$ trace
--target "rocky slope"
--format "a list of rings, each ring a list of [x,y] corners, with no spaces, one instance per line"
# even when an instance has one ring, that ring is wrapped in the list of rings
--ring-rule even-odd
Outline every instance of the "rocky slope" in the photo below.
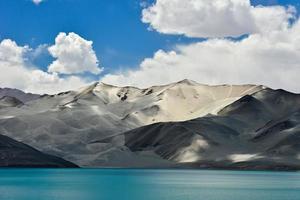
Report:
[[[238,100],[219,111],[217,115],[210,115],[192,120],[183,122],[179,122],[159,123],[139,128],[125,133],[126,146],[135,152],[152,151],[161,157],[170,161],[198,167],[237,168],[264,169],[300,169],[300,95],[293,94],[282,90],[276,90],[266,89],[250,95],[247,95]]]
[[[13,97],[19,100],[20,101],[25,103],[29,101],[38,99],[41,96],[37,94],[27,93],[26,93],[22,91],[17,89],[5,88],[0,88],[0,98],[7,97]]]
[[[2,96],[4,97],[0,98],[0,109],[2,108],[15,107],[19,107],[24,105],[24,103],[18,99],[14,97],[6,96]]]
[[[198,116],[203,116],[209,113],[215,113],[222,108],[243,96],[263,89],[263,87],[251,85],[237,86],[224,85],[220,86],[210,86],[199,84],[189,80],[184,80],[180,82],[162,86],[156,86],[145,89],[130,87],[117,87],[101,83],[97,83],[79,90],[62,93],[55,95],[45,95],[36,100],[31,101],[20,107],[6,108],[0,109],[0,130],[6,135],[30,145],[44,152],[59,156],[82,166],[104,166],[143,165],[149,163],[154,166],[159,165],[163,161],[160,157],[151,153],[145,157],[132,152],[125,144],[125,137],[120,133],[139,127],[157,122],[176,121],[182,121],[192,119]],[[115,138],[106,142],[105,138]]]
[[[6,136],[0,135],[0,167],[52,167],[56,168],[60,167],[67,168],[73,168],[78,166],[70,162],[64,160],[60,158],[42,153],[35,149],[29,146],[22,143],[16,141]]]
[[[30,145],[43,152],[58,156],[82,166],[95,167],[107,166],[120,167],[201,167],[206,166],[250,168],[290,168],[299,166],[299,114],[300,106],[299,95],[280,90],[272,90],[263,86],[249,85],[228,85],[210,86],[201,84],[188,80],[184,80],[179,82],[161,86],[155,86],[145,89],[130,87],[118,87],[101,83],[97,83],[79,90],[66,92],[55,95],[45,95],[21,105],[0,108],[0,129],[1,133]]]

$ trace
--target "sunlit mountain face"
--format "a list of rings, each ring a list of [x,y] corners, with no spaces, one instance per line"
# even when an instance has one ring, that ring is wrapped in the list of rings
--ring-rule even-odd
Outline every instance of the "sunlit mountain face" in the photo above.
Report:
[[[258,85],[218,85],[214,86],[204,85],[187,79],[182,81],[159,86],[141,89],[136,87],[119,87],[98,82],[75,91],[68,91],[53,95],[37,96],[16,91],[16,95],[1,97],[0,126],[3,134],[33,147],[42,152],[60,157],[83,167],[194,167],[264,169],[293,169],[299,167],[299,123],[300,95],[281,90],[273,90],[267,87]],[[23,103],[17,96],[29,95],[35,98]]]

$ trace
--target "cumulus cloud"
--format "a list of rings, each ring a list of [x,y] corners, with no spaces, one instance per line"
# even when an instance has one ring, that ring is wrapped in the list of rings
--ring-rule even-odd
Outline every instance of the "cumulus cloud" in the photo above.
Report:
[[[55,44],[49,47],[48,49],[51,55],[57,59],[48,67],[48,72],[55,72],[65,74],[78,74],[88,72],[95,74],[99,74],[102,70],[99,66],[99,62],[94,51],[92,47],[92,41],[88,41],[84,39],[78,35],[74,33],[68,33],[70,34],[63,33],[59,33],[55,40]]]
[[[212,37],[226,37],[231,36],[235,37],[240,35],[267,32],[277,30],[287,29],[289,24],[288,20],[295,17],[295,9],[291,7],[286,8],[282,6],[269,6],[265,7],[261,6],[252,6],[249,0],[156,0],[155,4],[143,9],[142,20],[145,23],[149,23],[151,28],[166,34],[183,34],[189,37],[201,37],[205,38]]]
[[[292,7],[286,8],[280,6],[258,7],[251,6],[248,0],[196,0],[157,0],[155,4],[143,10],[143,21],[150,23],[152,27],[163,33],[184,34],[188,36],[211,38],[204,41],[183,45],[177,45],[172,51],[158,50],[153,57],[144,59],[139,68],[106,75],[100,80],[108,83],[118,85],[130,85],[142,87],[147,87],[152,85],[165,84],[187,78],[206,84],[262,84],[274,88],[281,88],[300,93],[299,81],[300,67],[300,21],[294,17],[295,11]],[[14,87],[34,92],[54,92],[72,89],[87,83],[84,79],[80,78],[78,74],[86,72],[97,74],[102,70],[98,65],[98,60],[92,48],[92,42],[84,39],[74,33],[60,33],[57,37],[54,45],[47,49],[56,60],[49,66],[48,73],[29,65],[24,55],[31,50],[28,46],[19,46],[12,40],[3,40],[0,45],[0,69],[4,73],[0,73],[0,84],[7,87]],[[218,38],[225,36],[237,36],[245,33],[250,35],[239,40],[233,40],[226,38]],[[67,74],[63,79],[59,74]],[[294,18],[294,22],[290,23],[291,18]],[[200,3],[207,2],[206,6]],[[200,8],[201,12],[197,13]]]
[[[87,84],[87,81],[79,77],[75,76],[69,76],[65,78],[60,78],[57,73],[51,73],[45,72],[36,68],[29,63],[26,59],[25,54],[33,50],[26,46],[19,46],[13,41],[9,39],[5,39],[0,42],[0,81],[1,87],[5,87],[16,88],[24,90],[29,92],[40,93],[54,93],[62,91],[70,90],[81,86]]]
[[[29,49],[29,47],[28,46],[20,47],[13,41],[9,39],[4,39],[6,40],[1,41],[0,46],[0,57],[1,61],[3,64],[4,65],[11,67],[18,65],[22,65],[24,63],[23,54],[27,52]]]
[[[15,41],[8,39],[2,40],[0,44],[0,69],[3,73],[0,73],[0,81],[1,87],[8,87],[21,89],[29,92],[40,93],[55,93],[63,91],[75,89],[91,82],[78,75],[79,73],[90,72],[96,74],[100,73],[101,70],[98,66],[98,60],[92,48],[92,42],[84,39],[74,33],[59,33],[55,40],[55,44],[49,47],[46,45],[39,45],[36,49],[32,49],[28,46],[18,46]],[[37,67],[32,65],[28,59],[28,56],[35,58],[39,56],[46,48],[56,60],[48,66],[48,72],[41,70]],[[62,77],[61,74],[68,74]]]
[[[300,22],[298,21],[288,29],[280,30],[275,29],[267,34],[252,34],[245,38],[239,41],[227,39],[211,39],[201,42],[178,46],[171,51],[160,50],[155,53],[154,57],[145,59],[141,64],[139,69],[113,74],[108,74],[101,80],[111,84],[122,85],[132,85],[142,87],[146,87],[159,84],[165,84],[187,78],[206,84],[245,84],[249,83],[266,85],[275,88],[282,88],[296,92],[300,92],[299,82],[300,66]]]
[[[146,58],[140,65],[138,69],[105,75],[101,81],[117,85],[131,85],[141,87],[148,87],[152,85],[165,84],[188,78],[206,84],[260,84],[275,88],[282,88],[295,92],[300,92],[299,82],[300,66],[300,22],[295,17],[295,9],[291,7],[286,8],[281,6],[255,7],[251,5],[249,0],[157,0],[153,5],[144,9],[142,18],[143,22],[150,23],[151,27],[162,33],[183,34],[190,37],[208,37],[205,41],[182,45],[178,45],[171,51],[158,50],[152,58]],[[248,36],[238,40],[229,39],[225,36],[237,36],[248,33]]]

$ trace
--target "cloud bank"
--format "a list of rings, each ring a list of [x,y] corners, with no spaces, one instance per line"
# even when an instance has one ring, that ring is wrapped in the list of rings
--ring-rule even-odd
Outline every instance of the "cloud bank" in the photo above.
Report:
[[[250,0],[157,0],[155,4],[147,8],[143,9],[142,18],[142,22],[150,24],[151,28],[159,32],[167,34],[182,34],[191,37],[202,37],[200,38],[216,37],[241,36],[239,35],[266,32],[277,30],[286,29],[288,26],[288,20],[293,18],[295,10],[291,7],[286,8],[281,6],[270,6],[266,7],[260,6],[255,7],[250,4]]]
[[[206,84],[262,84],[274,88],[282,88],[295,92],[300,92],[299,82],[300,66],[300,21],[294,17],[295,10],[291,7],[287,8],[281,6],[259,7],[251,6],[249,0],[157,0],[155,4],[143,10],[143,22],[150,23],[152,28],[162,33],[177,34],[183,34],[190,37],[207,37],[206,41],[177,46],[171,51],[158,50],[152,58],[146,58],[137,70],[131,70],[107,75],[101,80],[111,84],[122,85],[130,85],[144,87],[160,84],[164,84],[187,78]],[[218,37],[230,36],[234,37],[243,34],[250,34],[242,39],[236,40]],[[295,20],[293,24],[290,19]]]

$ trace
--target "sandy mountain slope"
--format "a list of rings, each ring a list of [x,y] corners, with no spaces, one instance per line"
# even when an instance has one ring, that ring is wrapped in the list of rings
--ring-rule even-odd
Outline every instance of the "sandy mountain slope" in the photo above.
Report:
[[[173,84],[142,89],[131,87],[117,87],[101,83],[97,83],[79,90],[66,92],[55,95],[44,95],[37,99],[27,102],[22,107],[4,108],[0,109],[0,127],[1,133],[30,145],[43,152],[58,156],[82,166],[157,166],[174,164],[168,160],[163,159],[153,151],[143,151],[142,155],[131,151],[125,144],[126,138],[123,132],[158,122],[185,121],[210,114],[216,114],[225,107],[242,97],[263,90],[263,86],[248,85],[236,86],[229,85],[213,86],[204,85],[188,80],[184,80]]]
[[[201,167],[235,168],[262,169],[300,169],[300,95],[294,94],[281,90],[264,89],[251,95],[246,95],[233,103],[220,110],[217,115],[211,115],[183,122],[177,122],[159,123],[146,126],[125,133],[126,146],[134,152],[152,151],[164,159],[177,163],[181,163],[186,166]]]
[[[263,86],[248,85],[236,86],[229,85],[211,86],[200,84],[190,80],[184,80],[179,82],[162,86],[156,86],[141,90],[141,89],[130,87],[125,87],[121,88],[103,84],[99,84],[94,88],[93,92],[108,105],[110,111],[127,120],[137,121],[141,124],[149,124],[157,122],[176,121],[183,121],[206,115],[210,113],[215,114],[221,109],[243,96],[249,94],[262,90]]]

